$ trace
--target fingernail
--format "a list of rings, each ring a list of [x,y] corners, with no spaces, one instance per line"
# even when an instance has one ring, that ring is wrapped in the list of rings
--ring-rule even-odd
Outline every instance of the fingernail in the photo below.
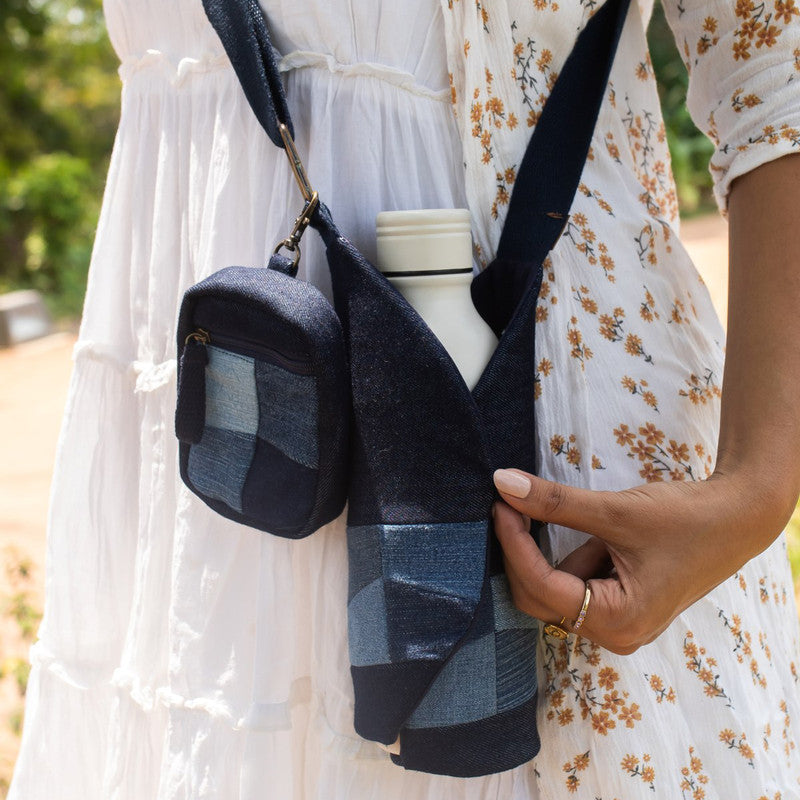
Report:
[[[500,491],[515,497],[522,498],[526,497],[530,491],[531,487],[529,479],[518,473],[503,469],[499,469],[494,472],[493,477],[495,485]]]

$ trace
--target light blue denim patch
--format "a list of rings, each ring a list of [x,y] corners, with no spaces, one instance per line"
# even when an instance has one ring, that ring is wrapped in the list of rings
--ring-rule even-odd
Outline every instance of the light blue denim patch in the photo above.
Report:
[[[381,524],[382,552],[384,575],[387,580],[418,587],[426,591],[457,596],[476,602],[479,598],[485,570],[488,521],[471,522],[416,524]]]
[[[390,663],[386,615],[386,604],[382,579],[377,579],[357,593],[348,604],[349,653],[351,666],[358,667]]]
[[[205,426],[200,442],[190,448],[188,463],[188,477],[197,490],[208,497],[221,501],[237,511],[242,512],[242,489],[255,452],[256,436]]]
[[[491,586],[493,605],[495,630],[522,629],[539,629],[537,620],[521,611],[514,606],[507,578],[504,574],[491,577]]]
[[[494,640],[494,634],[488,634],[476,640],[465,643],[447,662],[408,721],[407,728],[426,728],[447,726],[476,721],[493,715],[497,712]]]
[[[533,630],[508,630],[498,632],[495,636],[496,643],[497,697],[497,711],[501,712],[519,706],[533,696],[537,687],[535,654],[537,635]]]
[[[208,346],[209,361],[205,371],[206,381],[206,427],[210,427],[254,435],[258,432],[258,402],[255,379],[254,359],[213,346]]]
[[[313,375],[299,375],[275,365],[258,360],[255,366],[255,372],[260,412],[258,436],[281,450],[294,460],[312,469],[318,467],[318,421],[316,380]]]

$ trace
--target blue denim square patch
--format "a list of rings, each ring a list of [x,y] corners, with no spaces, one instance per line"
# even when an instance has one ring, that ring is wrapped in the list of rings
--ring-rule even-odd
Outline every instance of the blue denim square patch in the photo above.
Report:
[[[497,713],[494,634],[489,634],[464,644],[450,657],[407,723],[409,728],[426,728],[447,726],[471,722]]]
[[[255,451],[256,436],[233,431],[223,430],[206,426],[201,441],[190,448],[188,463],[188,476],[197,491],[209,497],[223,502],[240,513],[242,509],[242,492],[250,465]]]
[[[254,359],[214,346],[208,346],[209,361],[205,371],[206,389],[206,426],[219,429],[255,435],[259,426],[259,414],[255,374]]]
[[[255,378],[258,390],[259,419],[258,426],[258,436],[282,451],[293,460],[314,470],[318,465],[318,419],[316,381],[313,375],[300,375],[267,362],[258,360],[255,364]]]

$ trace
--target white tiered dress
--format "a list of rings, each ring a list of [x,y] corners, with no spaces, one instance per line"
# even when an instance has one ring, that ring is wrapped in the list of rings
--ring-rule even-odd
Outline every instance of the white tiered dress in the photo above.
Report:
[[[214,514],[180,484],[173,428],[176,312],[184,289],[223,265],[263,265],[301,206],[287,163],[256,123],[198,0],[104,0],[109,29],[122,63],[122,117],[110,168],[58,458],[50,518],[45,616],[32,659],[23,745],[10,795],[13,800],[261,800],[522,800],[558,798],[787,798],[800,796],[797,617],[783,539],[683,615],[654,644],[621,658],[573,637],[563,646],[541,637],[538,653],[542,750],[536,761],[500,775],[462,780],[405,772],[353,731],[346,626],[347,567],[343,516],[302,542],[286,541],[235,525]],[[541,475],[588,488],[623,488],[649,480],[701,480],[714,465],[724,336],[704,287],[678,239],[677,205],[645,32],[651,1],[631,8],[570,223],[550,257],[539,307],[537,421]],[[374,216],[383,209],[467,206],[472,210],[477,266],[490,260],[525,143],[575,36],[598,4],[592,0],[406,0],[267,1],[307,172],[343,231],[368,255],[374,254]],[[711,166],[720,206],[734,176],[800,147],[800,17],[793,0],[668,0],[667,13],[691,72],[690,110],[718,144]],[[330,292],[325,263],[313,232],[308,232],[300,274]],[[563,557],[582,537],[557,528],[550,529],[552,556]]]

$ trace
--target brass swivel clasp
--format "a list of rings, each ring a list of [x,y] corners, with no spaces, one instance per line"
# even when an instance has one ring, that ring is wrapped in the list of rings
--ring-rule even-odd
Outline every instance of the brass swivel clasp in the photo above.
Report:
[[[300,257],[300,240],[310,221],[312,216],[318,205],[318,194],[311,186],[293,140],[287,126],[281,122],[279,129],[292,170],[304,199],[304,206],[297,218],[289,235],[276,246],[274,253],[277,254],[283,247],[294,253],[294,268],[298,264]]]

